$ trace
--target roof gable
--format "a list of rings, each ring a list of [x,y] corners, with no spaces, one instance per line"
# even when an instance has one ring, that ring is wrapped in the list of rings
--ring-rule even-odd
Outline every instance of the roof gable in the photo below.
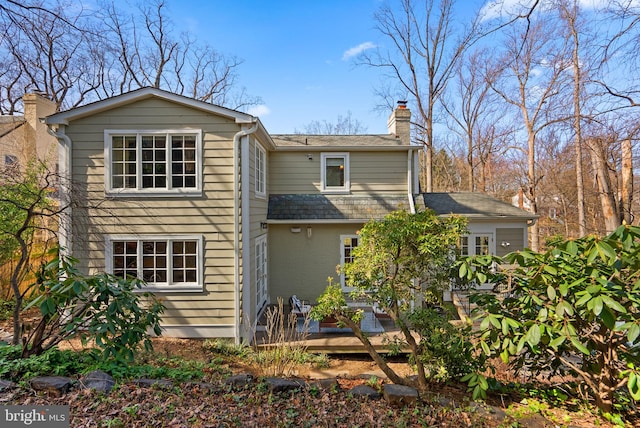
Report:
[[[150,98],[157,98],[203,111],[216,115],[226,117],[235,120],[236,123],[252,123],[257,121],[258,119],[251,115],[187,97],[156,88],[149,87],[145,87],[110,98],[98,101],[49,116],[45,119],[47,124],[60,124],[65,125],[72,121],[116,108],[142,100]]]

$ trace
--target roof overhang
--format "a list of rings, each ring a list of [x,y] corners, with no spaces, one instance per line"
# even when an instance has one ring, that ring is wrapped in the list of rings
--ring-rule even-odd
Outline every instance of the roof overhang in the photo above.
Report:
[[[177,104],[195,109],[218,116],[224,117],[232,120],[239,125],[251,125],[257,122],[259,126],[258,127],[257,133],[260,140],[268,143],[271,148],[275,146],[270,136],[258,118],[249,114],[230,109],[156,88],[149,87],[146,87],[65,111],[48,116],[45,120],[45,124],[56,125],[68,125],[70,122],[139,101],[152,98],[160,99]]]
[[[374,151],[408,151],[420,149],[420,146],[401,145],[395,146],[365,146],[361,145],[355,146],[347,146],[343,145],[339,146],[335,145],[327,146],[317,146],[309,145],[307,146],[276,146],[276,151],[293,151],[298,152],[321,151],[347,151],[351,152],[358,151],[365,151],[369,152]]]

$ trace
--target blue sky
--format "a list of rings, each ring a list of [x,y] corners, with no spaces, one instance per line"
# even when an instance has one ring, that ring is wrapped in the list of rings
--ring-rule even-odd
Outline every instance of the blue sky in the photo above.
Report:
[[[354,58],[348,53],[357,54],[361,48],[379,47],[384,50],[391,48],[384,36],[375,29],[374,14],[386,0],[169,0],[168,5],[178,31],[186,30],[200,42],[206,42],[224,55],[234,55],[245,61],[238,69],[239,77],[238,84],[246,88],[248,94],[261,97],[264,104],[248,112],[260,117],[269,132],[274,134],[301,131],[313,121],[337,122],[338,116],[344,116],[349,112],[366,127],[367,134],[387,133],[386,122],[390,111],[382,113],[374,109],[382,101],[374,95],[374,87],[382,82],[379,70],[354,64]],[[459,0],[455,20],[466,21],[482,5],[485,19],[490,19],[528,7],[534,0]],[[579,0],[580,5],[589,9],[603,2],[603,0]],[[542,0],[542,5],[551,0]]]
[[[347,52],[367,43],[374,45],[381,42],[381,36],[374,28],[373,14],[381,4],[381,0],[363,0],[235,1],[213,0],[208,1],[179,1],[168,3],[178,26],[182,26],[200,41],[206,42],[222,53],[235,55],[245,61],[239,68],[239,83],[252,95],[260,96],[265,104],[250,112],[259,116],[270,133],[291,133],[296,130],[303,131],[304,126],[315,120],[336,122],[339,115],[345,116],[348,112],[367,127],[367,133],[386,133],[387,114],[373,111],[377,101],[373,87],[380,81],[377,70],[361,66],[356,67]]]

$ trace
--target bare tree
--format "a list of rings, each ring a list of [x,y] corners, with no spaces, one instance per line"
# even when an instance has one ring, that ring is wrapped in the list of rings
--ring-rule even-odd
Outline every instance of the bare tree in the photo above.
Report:
[[[113,2],[104,5],[105,14],[102,18],[107,28],[105,36],[109,41],[114,59],[110,64],[108,84],[103,85],[102,92],[104,97],[141,87],[149,86],[164,89],[200,100],[238,109],[259,103],[260,98],[247,96],[245,90],[237,85],[237,70],[242,63],[237,57],[224,55],[206,44],[199,43],[184,32],[176,37],[166,0],[156,0],[142,4],[137,14],[131,15],[121,11]]]
[[[337,120],[335,123],[324,120],[321,121],[315,120],[304,126],[304,134],[310,134],[339,135],[348,135],[365,134],[367,131],[367,127],[357,119],[353,118],[351,111],[348,111],[346,116],[338,115]],[[300,133],[297,130],[296,133]]]
[[[383,6],[375,15],[378,31],[390,40],[394,50],[386,52],[379,51],[373,55],[366,52],[359,58],[362,64],[386,70],[399,87],[399,93],[410,95],[417,116],[413,124],[418,128],[417,134],[424,137],[422,142],[425,150],[424,173],[425,190],[431,193],[433,186],[432,172],[434,141],[434,128],[436,105],[442,96],[466,48],[472,44],[476,36],[473,28],[458,40],[454,25],[454,0],[426,1],[423,6],[414,0],[401,0],[398,10],[389,5]]]
[[[442,105],[449,117],[449,128],[466,142],[466,156],[467,190],[485,192],[487,187],[487,172],[488,164],[494,156],[504,150],[505,140],[510,132],[509,128],[501,124],[505,116],[503,106],[496,98],[495,92],[491,90],[491,79],[495,79],[495,73],[485,68],[491,63],[488,59],[490,55],[488,50],[478,50],[467,56],[457,69],[455,79],[455,88],[452,99],[442,99]]]
[[[78,105],[90,98],[100,83],[98,78],[103,72],[103,58],[100,50],[95,48],[96,36],[87,12],[77,7],[71,7],[75,2],[63,0],[51,5],[41,0],[18,2],[10,1],[0,7],[0,30],[4,35],[0,40],[0,50],[3,54],[5,65],[0,73],[0,113],[5,114],[12,114],[21,110],[21,98],[27,91],[37,91],[43,93],[57,104],[59,108],[70,108]]]
[[[519,110],[522,130],[521,138],[526,139],[526,144],[521,149],[526,156],[527,162],[525,193],[534,214],[538,213],[538,196],[537,189],[541,178],[536,169],[536,155],[537,139],[542,131],[548,127],[566,120],[567,116],[558,111],[562,100],[561,91],[566,85],[568,75],[566,71],[570,64],[566,59],[566,40],[554,33],[549,22],[542,19],[536,19],[527,22],[524,28],[513,27],[505,42],[504,56],[498,60],[503,64],[500,77],[496,84],[492,86],[505,102]],[[531,229],[531,247],[536,252],[539,247],[539,226],[536,222]]]
[[[0,29],[5,36],[0,39],[0,51],[3,55],[4,65],[0,71],[0,114],[11,114],[22,111],[21,98],[26,91],[39,91],[58,104],[58,109],[68,109],[88,102],[106,98],[146,86],[161,88],[176,93],[232,108],[239,109],[259,103],[261,99],[247,95],[246,89],[239,86],[237,71],[242,62],[239,58],[222,54],[206,44],[199,43],[185,34],[176,35],[166,3],[162,0],[146,3],[136,10],[128,10],[111,3],[102,4],[101,8],[82,9],[82,3],[69,0],[27,0],[20,2],[5,0],[0,6]]]

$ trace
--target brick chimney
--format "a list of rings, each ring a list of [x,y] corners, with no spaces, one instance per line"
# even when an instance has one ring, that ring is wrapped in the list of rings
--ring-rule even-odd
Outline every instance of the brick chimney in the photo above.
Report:
[[[407,101],[397,101],[397,108],[393,111],[388,120],[387,126],[390,134],[395,135],[396,138],[400,139],[403,144],[410,144],[410,125],[411,113],[409,109],[407,109]]]
[[[32,146],[29,148],[32,153],[32,155],[43,161],[57,163],[57,142],[55,138],[48,133],[46,125],[41,122],[41,119],[56,112],[57,107],[55,103],[39,93],[29,93],[23,95],[24,112],[24,116],[27,123],[27,132],[26,139]]]

